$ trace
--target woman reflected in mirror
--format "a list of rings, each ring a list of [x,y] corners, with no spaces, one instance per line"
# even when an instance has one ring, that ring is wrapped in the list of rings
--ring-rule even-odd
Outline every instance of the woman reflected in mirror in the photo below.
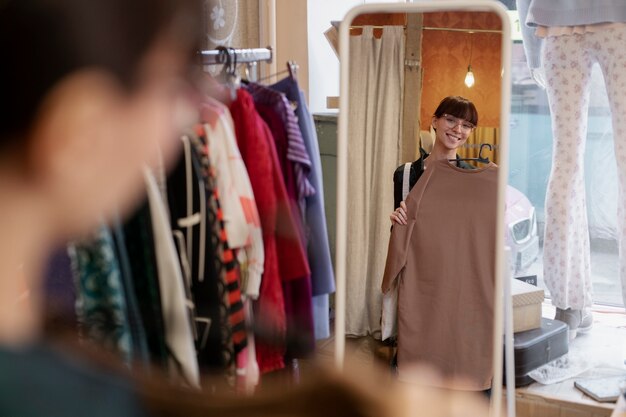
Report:
[[[471,101],[459,96],[448,96],[441,101],[432,117],[432,125],[436,138],[430,155],[420,148],[420,158],[397,168],[394,174],[395,211],[390,216],[393,225],[400,225],[392,230],[381,289],[384,293],[382,335],[397,336],[397,352],[391,365],[396,369],[399,380],[407,381],[407,370],[416,363],[427,364],[449,379],[445,386],[454,389],[481,392],[490,396],[493,375],[492,352],[489,347],[493,336],[495,240],[495,223],[489,213],[494,212],[497,192],[497,167],[487,160],[487,166],[479,169],[457,155],[457,150],[466,143],[478,121],[478,112]],[[395,296],[397,300],[395,307],[397,330],[388,331],[394,307],[390,299]],[[408,193],[417,183],[417,188],[413,194]],[[424,173],[424,179],[418,183]]]
[[[411,164],[409,178],[409,191],[415,185],[428,165],[434,161],[445,159],[458,159],[457,150],[465,144],[478,122],[478,113],[473,103],[469,100],[460,96],[448,96],[441,101],[433,115],[431,125],[435,133],[435,140],[431,151],[429,154],[420,146],[420,157]],[[404,171],[404,164],[396,169],[393,176],[394,186],[394,210],[390,216],[391,223],[407,225],[407,213],[402,194]],[[460,160],[455,162],[458,167],[466,169],[474,169],[472,165],[464,161]]]

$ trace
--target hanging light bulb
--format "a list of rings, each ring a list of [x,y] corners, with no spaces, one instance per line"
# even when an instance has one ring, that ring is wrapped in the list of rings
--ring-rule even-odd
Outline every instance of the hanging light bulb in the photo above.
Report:
[[[475,81],[474,75],[471,68],[471,65],[468,65],[468,70],[466,74],[464,82],[467,87],[470,88],[474,85]]]
[[[474,75],[471,67],[471,63],[473,50],[473,40],[472,33],[474,32],[470,32],[470,54],[468,64],[467,72],[465,76],[464,82],[467,87],[470,88],[474,85],[475,81]]]

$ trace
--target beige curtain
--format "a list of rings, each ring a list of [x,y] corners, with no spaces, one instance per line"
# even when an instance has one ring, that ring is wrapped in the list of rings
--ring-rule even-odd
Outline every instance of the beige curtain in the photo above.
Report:
[[[499,145],[500,141],[499,128],[487,127],[477,127],[473,133],[470,136],[467,141],[459,151],[459,155],[463,158],[475,158],[479,156],[480,146],[481,144],[486,143],[491,144],[493,148],[492,152],[487,148],[484,149],[482,156],[487,157],[493,162],[497,164],[499,163]]]
[[[358,336],[370,334],[379,337],[382,297],[381,284],[390,232],[389,214],[393,211],[393,173],[398,163],[401,140],[402,96],[404,77],[404,27],[384,27],[381,39],[373,37],[373,27],[364,27],[362,35],[350,37],[350,76],[348,160],[349,164],[347,274],[346,334]]]

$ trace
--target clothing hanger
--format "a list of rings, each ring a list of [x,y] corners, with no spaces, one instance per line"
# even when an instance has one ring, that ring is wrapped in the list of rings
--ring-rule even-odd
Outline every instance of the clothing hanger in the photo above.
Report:
[[[474,161],[487,164],[491,162],[490,161],[488,157],[483,157],[482,154],[484,147],[488,147],[491,152],[493,148],[492,144],[486,143],[482,143],[484,144],[480,144],[479,154],[477,158],[461,158],[449,159],[448,161],[452,162],[469,161]]]
[[[298,81],[297,76],[297,72],[299,68],[299,65],[294,61],[288,61],[287,64],[287,68],[290,75],[295,81]]]
[[[268,75],[257,80],[259,82],[267,80],[273,77],[275,77],[286,73],[290,71],[287,69],[285,69],[272,74]]]
[[[287,68],[283,70],[277,72],[261,78],[256,81],[260,82],[271,78],[280,75],[288,73],[290,77],[297,81],[297,72],[299,68],[299,65],[295,62],[297,61],[287,61]]]
[[[216,48],[220,53],[218,61],[221,63],[225,63],[219,76],[220,80],[226,84],[230,91],[231,99],[235,100],[237,96],[237,91],[241,85],[241,78],[237,72],[237,55],[234,48],[230,47],[219,46]]]

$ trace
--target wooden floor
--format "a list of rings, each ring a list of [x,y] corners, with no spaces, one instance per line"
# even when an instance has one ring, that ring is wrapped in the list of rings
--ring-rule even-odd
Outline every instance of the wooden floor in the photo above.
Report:
[[[574,381],[579,378],[600,377],[621,374],[626,374],[626,315],[623,308],[597,307],[593,310],[594,318],[594,327],[589,333],[576,337],[569,346],[571,360],[581,360],[574,368],[587,370],[563,381],[549,385],[544,385],[537,383],[516,390],[516,409],[518,417],[593,417],[610,416],[615,406],[613,403],[598,403],[574,387]],[[346,338],[346,359],[352,366],[388,368],[390,349],[378,341],[371,337]],[[316,359],[300,362],[300,369],[304,376],[311,369],[319,365],[330,366],[334,359],[334,337],[318,342]],[[542,309],[544,317],[554,318],[554,308],[545,302]],[[391,372],[382,373],[392,379]]]
[[[391,372],[383,372],[388,367],[391,353],[390,349],[381,342],[371,337],[367,336],[365,337],[352,338],[350,337],[346,338],[345,355],[346,361],[350,367],[361,368],[366,368],[377,367],[382,370],[383,375],[388,375],[391,379]],[[333,335],[331,338],[320,341],[318,341],[316,349],[316,356],[313,360],[300,361],[300,366],[301,370],[305,375],[308,370],[318,366],[334,366],[335,339]]]
[[[397,396],[396,400],[404,404],[393,416],[448,417],[466,416],[479,417],[489,417],[489,400],[484,395],[471,392],[464,392],[454,391],[433,387],[430,383],[433,374],[421,369],[416,373],[418,377],[412,382],[400,382],[396,380],[389,365],[392,352],[390,348],[372,337],[346,338],[344,373],[352,376],[357,375],[375,378],[376,395],[388,395],[393,391]],[[320,366],[332,366],[334,362],[334,346],[335,340],[332,336],[330,339],[318,342],[316,358],[312,360],[300,361],[300,373],[302,379],[307,378],[308,373]],[[371,369],[377,367],[377,372]]]

